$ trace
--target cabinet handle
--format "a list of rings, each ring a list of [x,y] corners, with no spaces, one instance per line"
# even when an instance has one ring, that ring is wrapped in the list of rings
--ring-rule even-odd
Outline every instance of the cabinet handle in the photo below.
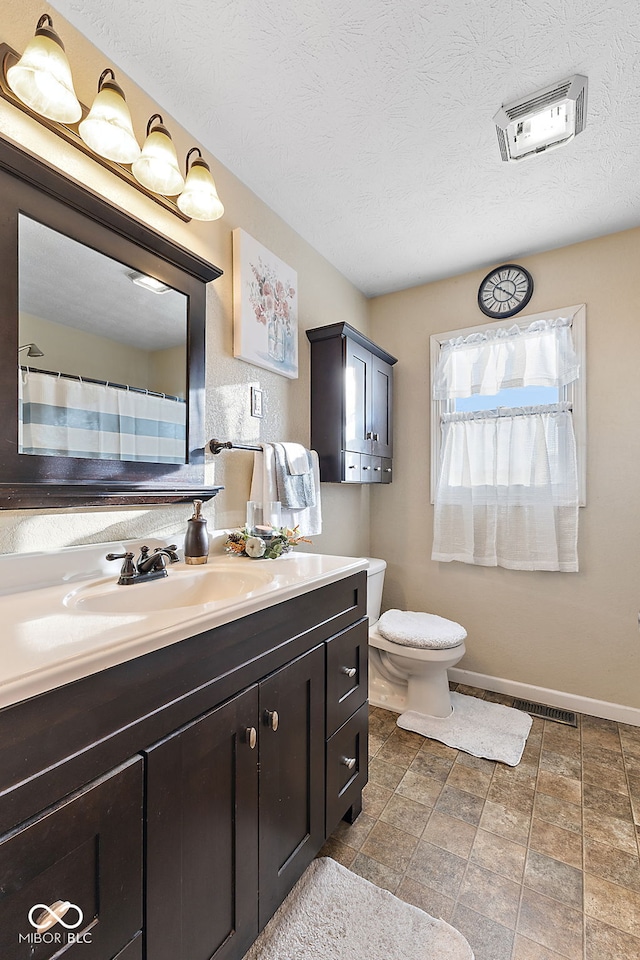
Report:
[[[362,466],[362,470],[368,470],[371,468],[368,466]]]
[[[348,469],[356,469],[356,465],[354,464],[350,464],[348,467]]]
[[[377,442],[378,440],[379,442],[379,434],[377,433],[373,433],[373,435],[372,439]]]
[[[343,756],[340,761],[341,764],[345,766],[350,770],[354,768],[356,764],[356,759]]]
[[[43,906],[44,908],[32,922],[40,934],[54,926],[63,918],[71,907],[71,902],[59,900],[48,906],[42,903],[35,906]],[[34,907],[29,913],[30,920]]]
[[[257,732],[255,727],[250,727],[245,729],[245,739],[251,749],[255,749],[257,742]]]
[[[355,667],[342,666],[340,669],[340,672],[350,678],[353,678],[356,674],[357,671]]]
[[[371,431],[367,431],[365,437],[365,439],[373,439],[373,435]]]
[[[277,711],[271,711],[265,710],[264,715],[264,721],[265,725],[270,726],[273,731],[277,731],[279,724],[279,716]]]
[[[374,471],[379,472],[381,471],[381,467],[377,466],[374,469]]]
[[[390,467],[386,468],[384,468],[384,472],[390,473],[392,472],[392,468]]]

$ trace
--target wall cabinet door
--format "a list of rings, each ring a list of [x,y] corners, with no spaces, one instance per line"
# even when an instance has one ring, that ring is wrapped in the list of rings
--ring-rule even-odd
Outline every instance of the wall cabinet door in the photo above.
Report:
[[[371,355],[371,423],[372,445],[371,452],[378,457],[391,458],[392,451],[392,366],[379,357]]]
[[[345,377],[344,381],[345,403],[344,448],[348,451],[367,454],[371,452],[372,381],[371,353],[359,344],[349,339],[345,339]]]
[[[218,960],[241,957],[258,933],[257,887],[258,867],[258,753],[255,731],[258,712],[258,687],[254,685],[232,700],[171,735],[147,751],[147,957],[152,960]]]
[[[260,885],[260,928],[268,921],[322,845],[324,838],[324,754],[325,652],[322,644],[295,660],[260,683],[261,730],[260,735]]]

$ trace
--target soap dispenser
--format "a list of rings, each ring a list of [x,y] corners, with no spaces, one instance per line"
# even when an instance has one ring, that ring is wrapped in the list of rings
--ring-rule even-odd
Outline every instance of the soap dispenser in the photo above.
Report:
[[[184,545],[184,556],[186,564],[203,564],[207,562],[209,550],[209,540],[207,530],[207,520],[201,514],[202,500],[194,500],[194,513],[188,522]]]

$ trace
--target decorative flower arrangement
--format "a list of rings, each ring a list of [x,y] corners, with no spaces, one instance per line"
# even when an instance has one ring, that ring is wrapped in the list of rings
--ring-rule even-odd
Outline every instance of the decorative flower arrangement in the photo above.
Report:
[[[268,345],[269,355],[276,360],[283,361],[290,358],[294,328],[290,302],[293,303],[296,293],[295,288],[288,280],[284,283],[278,277],[274,268],[263,263],[262,259],[258,257],[258,267],[251,262],[251,268],[254,278],[251,287],[250,300],[257,322],[268,327]]]
[[[290,551],[301,542],[312,544],[311,540],[300,535],[298,525],[293,530],[283,526],[267,540],[251,534],[250,529],[246,526],[239,531],[229,534],[225,543],[225,552],[241,556],[246,556],[256,559],[275,559]]]

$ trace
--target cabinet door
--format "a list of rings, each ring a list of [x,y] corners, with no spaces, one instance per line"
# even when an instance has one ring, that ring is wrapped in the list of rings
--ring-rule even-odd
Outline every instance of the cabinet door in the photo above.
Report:
[[[294,661],[260,683],[261,730],[260,735],[260,927],[264,926],[321,847],[324,839],[324,644]]]
[[[258,851],[258,748],[249,731],[255,727],[258,708],[258,687],[253,685],[237,697],[175,733],[148,750],[147,781],[147,956],[152,960],[223,960],[241,957],[258,933],[257,899]]]
[[[372,400],[371,429],[373,442],[372,451],[376,456],[388,458],[392,457],[392,387],[393,369],[391,365],[376,356],[371,357],[371,378]]]
[[[345,423],[344,446],[345,450],[367,454],[371,452],[372,439],[371,426],[372,404],[372,358],[370,352],[353,341],[345,339]]]
[[[136,758],[45,811],[34,820],[0,840],[0,957],[14,960],[45,960],[67,954],[75,960],[112,960],[142,927],[142,818],[143,790],[142,757]],[[52,918],[59,908],[61,918],[47,929],[35,926]],[[62,914],[64,901],[69,904]]]

